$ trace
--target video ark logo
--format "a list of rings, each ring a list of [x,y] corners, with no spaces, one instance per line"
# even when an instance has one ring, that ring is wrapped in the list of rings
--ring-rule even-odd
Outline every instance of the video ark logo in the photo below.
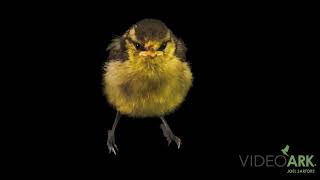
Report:
[[[291,174],[312,174],[316,173],[316,169],[315,168],[317,164],[315,162],[315,156],[312,154],[290,154],[289,151],[290,146],[286,145],[280,152],[283,154],[273,155],[275,154],[261,155],[254,154],[248,155],[239,155],[239,159],[242,167],[250,167],[257,168],[261,167],[274,168],[272,167],[279,168],[287,168],[286,173]]]

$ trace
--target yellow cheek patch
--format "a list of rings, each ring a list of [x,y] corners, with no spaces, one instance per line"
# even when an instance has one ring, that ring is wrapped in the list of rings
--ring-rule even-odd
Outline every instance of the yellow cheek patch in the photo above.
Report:
[[[171,42],[169,42],[168,41],[167,46],[165,50],[165,53],[171,55],[172,57],[174,53],[176,49],[176,48],[175,44]]]

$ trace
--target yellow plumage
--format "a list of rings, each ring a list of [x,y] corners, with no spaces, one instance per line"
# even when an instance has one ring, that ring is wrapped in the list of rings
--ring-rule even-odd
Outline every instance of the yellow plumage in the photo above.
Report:
[[[111,61],[106,63],[105,68],[104,82],[105,84],[105,91],[109,103],[113,105],[118,111],[132,117],[156,117],[163,116],[175,110],[183,101],[192,83],[192,74],[187,63],[182,61],[169,52],[175,50],[175,45],[172,43],[168,43],[168,56],[161,56],[151,59],[143,58],[135,55],[134,47],[128,46],[129,60],[125,61]]]

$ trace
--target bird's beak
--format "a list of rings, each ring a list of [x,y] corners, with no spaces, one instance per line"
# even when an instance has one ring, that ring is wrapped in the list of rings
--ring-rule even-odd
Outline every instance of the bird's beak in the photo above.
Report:
[[[153,58],[157,56],[157,53],[154,51],[149,50],[147,51],[143,51],[139,53],[140,56],[149,57]]]
[[[146,43],[145,46],[146,51],[143,51],[138,54],[141,56],[147,57],[151,58],[154,58],[159,55],[161,55],[155,50],[156,44],[156,42],[150,41]]]

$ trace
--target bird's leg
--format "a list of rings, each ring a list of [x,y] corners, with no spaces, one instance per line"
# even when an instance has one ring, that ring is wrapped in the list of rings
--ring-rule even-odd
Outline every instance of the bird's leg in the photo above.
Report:
[[[171,142],[174,141],[177,145],[179,150],[181,143],[181,142],[180,138],[174,135],[168,124],[164,118],[165,117],[160,117],[161,121],[162,119],[162,124],[160,126],[163,132],[163,134],[166,138],[168,142],[168,144],[169,146]]]
[[[118,149],[115,143],[115,130],[119,120],[121,116],[120,112],[117,112],[114,123],[113,124],[112,129],[110,130],[108,130],[108,135],[107,144],[109,151],[109,153],[113,152],[116,156],[116,151],[118,151]]]

